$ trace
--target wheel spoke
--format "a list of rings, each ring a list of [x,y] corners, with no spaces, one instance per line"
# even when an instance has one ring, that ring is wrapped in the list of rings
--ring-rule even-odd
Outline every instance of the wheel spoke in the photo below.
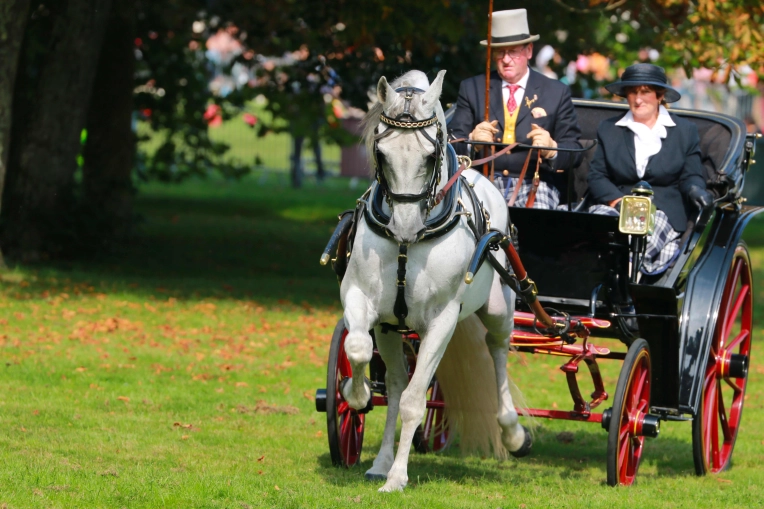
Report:
[[[712,386],[714,390],[713,395],[711,398],[712,406],[710,414],[710,440],[712,457],[710,459],[715,468],[719,465],[719,425],[717,420],[718,410],[718,399],[717,395],[721,385],[717,382]]]
[[[720,385],[718,392],[717,403],[718,411],[718,415],[721,425],[723,437],[725,442],[730,441],[732,437],[730,430],[729,424],[724,403],[723,393]]]
[[[724,296],[727,298],[722,301],[719,313],[719,316],[722,320],[721,325],[720,336],[719,334],[720,345],[723,345],[723,340],[727,337],[728,329],[727,325],[730,307],[732,304],[734,298],[736,285],[741,272],[741,261],[737,260],[734,264],[725,285]]]
[[[735,350],[738,346],[750,336],[750,329],[744,329],[726,346],[726,350],[731,352]]]
[[[648,375],[648,371],[649,370],[645,369],[640,370],[638,380],[634,381],[635,394],[639,395],[641,400],[645,390],[647,390],[646,379]]]
[[[722,334],[721,341],[726,340],[730,330],[738,315],[745,300],[748,296],[750,288],[749,285],[743,285],[736,299],[732,310],[728,313]]]
[[[735,393],[733,397],[733,398],[736,397],[742,392],[743,388],[737,385],[736,385],[734,381],[727,377],[725,377],[722,379]]]

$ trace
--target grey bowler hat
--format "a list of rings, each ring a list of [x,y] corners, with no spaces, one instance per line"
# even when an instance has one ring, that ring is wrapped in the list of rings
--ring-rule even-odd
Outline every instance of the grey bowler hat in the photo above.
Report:
[[[526,9],[514,9],[512,10],[497,11],[492,13],[491,28],[491,39],[490,43],[491,47],[504,47],[524,44],[538,40],[539,36],[530,34],[527,18],[527,13]],[[479,43],[485,47],[489,42],[484,40]]]

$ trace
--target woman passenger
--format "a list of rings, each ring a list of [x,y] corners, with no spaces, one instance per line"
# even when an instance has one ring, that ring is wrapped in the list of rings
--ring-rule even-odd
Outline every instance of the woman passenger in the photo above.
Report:
[[[608,91],[627,99],[630,110],[625,114],[602,121],[598,129],[598,143],[587,177],[590,197],[595,204],[588,212],[618,216],[621,199],[641,180],[650,184],[654,193],[653,201],[657,209],[655,231],[648,239],[647,248],[641,270],[646,275],[662,274],[678,253],[681,234],[687,229],[688,218],[695,218],[694,207],[703,208],[712,204],[712,195],[707,191],[700,151],[698,130],[694,123],[669,113],[665,107],[666,103],[675,102],[682,96],[668,84],[664,69],[651,64],[635,64],[625,70],[620,80],[605,87]]]

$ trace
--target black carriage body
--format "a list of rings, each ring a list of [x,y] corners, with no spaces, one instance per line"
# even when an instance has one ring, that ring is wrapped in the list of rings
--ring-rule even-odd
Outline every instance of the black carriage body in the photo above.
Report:
[[[715,193],[722,198],[708,217],[699,218],[697,226],[686,235],[681,253],[672,267],[660,276],[642,279],[639,285],[628,283],[629,238],[618,231],[618,218],[579,212],[510,208],[510,217],[518,231],[520,256],[530,277],[537,283],[540,301],[545,306],[578,315],[591,315],[614,322],[613,328],[591,332],[596,335],[627,338],[630,332],[613,316],[631,300],[638,317],[639,335],[648,341],[652,359],[652,409],[667,418],[695,415],[698,410],[703,376],[724,287],[735,249],[749,220],[763,208],[742,206],[740,196],[752,152],[743,122],[725,115],[681,110],[671,111],[695,122],[699,130],[702,146]],[[575,104],[584,139],[595,139],[599,122],[626,110],[626,105],[607,102],[576,100]],[[572,202],[585,191],[585,168],[575,171],[569,180],[568,195]]]

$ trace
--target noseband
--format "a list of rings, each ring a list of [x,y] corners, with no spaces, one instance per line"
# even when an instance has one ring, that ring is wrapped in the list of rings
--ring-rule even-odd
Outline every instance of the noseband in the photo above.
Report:
[[[404,94],[404,111],[395,118],[388,117],[384,112],[380,114],[380,121],[392,127],[374,137],[374,148],[373,161],[375,168],[375,177],[384,191],[389,205],[392,209],[393,202],[417,202],[427,199],[427,205],[428,213],[435,205],[436,189],[440,182],[441,174],[440,169],[443,158],[443,148],[441,144],[442,130],[436,114],[424,120],[417,120],[410,112],[410,104],[414,94],[424,94],[424,90],[413,87],[402,87],[395,89],[395,93]],[[435,147],[435,160],[429,182],[421,193],[415,194],[395,193],[390,189],[379,161],[381,156],[378,147],[378,141],[392,133],[394,129],[411,129],[420,131]],[[436,124],[437,132],[434,140],[424,128]]]

